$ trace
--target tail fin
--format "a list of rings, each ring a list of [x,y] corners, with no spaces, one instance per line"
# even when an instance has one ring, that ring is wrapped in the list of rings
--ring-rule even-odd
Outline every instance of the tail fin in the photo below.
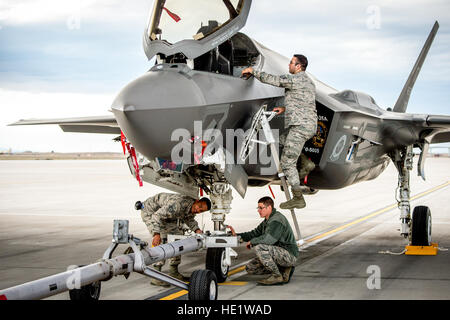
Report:
[[[417,60],[408,78],[398,99],[393,109],[394,112],[398,112],[403,113],[406,111],[410,96],[412,90],[422,66],[437,32],[440,24],[436,21],[427,39]]]

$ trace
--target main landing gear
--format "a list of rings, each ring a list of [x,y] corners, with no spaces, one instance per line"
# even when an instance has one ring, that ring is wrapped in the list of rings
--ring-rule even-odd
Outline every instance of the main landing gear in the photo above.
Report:
[[[437,253],[437,245],[431,242],[432,219],[430,209],[426,206],[416,206],[413,210],[411,216],[410,199],[410,172],[413,166],[413,146],[409,146],[403,149],[394,151],[391,157],[398,172],[398,195],[397,200],[400,211],[401,231],[401,235],[408,239],[409,244],[406,248],[406,254],[414,255],[416,254],[425,255]],[[421,155],[419,166],[423,161],[422,157],[426,155]],[[422,177],[424,176],[422,169]],[[432,250],[427,251],[427,248]]]

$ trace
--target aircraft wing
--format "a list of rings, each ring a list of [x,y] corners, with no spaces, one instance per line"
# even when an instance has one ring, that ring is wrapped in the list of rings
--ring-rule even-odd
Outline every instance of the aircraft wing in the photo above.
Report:
[[[29,125],[37,125],[56,124],[60,126],[63,131],[67,132],[90,133],[115,134],[120,134],[121,130],[114,116],[115,115],[107,115],[103,116],[96,116],[88,117],[70,118],[48,119],[30,119],[20,120],[16,122],[8,125],[10,126]]]
[[[450,142],[450,116],[442,115],[428,115],[426,122],[429,128],[434,130],[426,136],[430,136],[428,140],[431,143],[439,143]]]
[[[445,132],[442,132],[438,133],[432,138],[431,143],[441,143],[450,142],[450,128],[449,131]]]
[[[424,164],[430,143],[439,143],[450,142],[450,116],[444,115],[426,115],[397,113],[393,112],[388,116],[383,118],[383,125],[381,137],[382,143],[387,150],[405,147],[409,145],[413,145],[421,149],[418,165],[418,173],[425,181]]]
[[[450,116],[446,115],[429,115],[397,113],[393,113],[391,116],[383,117],[384,125],[383,134],[385,142],[393,146],[403,146],[411,144],[428,143],[439,143],[450,142]]]

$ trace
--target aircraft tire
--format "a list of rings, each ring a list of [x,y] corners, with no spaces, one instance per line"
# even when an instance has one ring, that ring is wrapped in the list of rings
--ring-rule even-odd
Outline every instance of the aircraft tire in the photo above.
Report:
[[[191,274],[188,292],[188,296],[189,300],[195,300],[199,301],[210,300],[217,300],[218,292],[217,278],[214,272],[210,270],[196,270]]]
[[[427,246],[431,245],[431,214],[430,209],[426,206],[416,206],[413,211],[411,233],[411,245],[416,246]]]
[[[101,283],[102,282],[99,281],[83,286],[79,289],[75,289],[69,290],[69,292],[70,300],[77,301],[95,301],[99,300],[101,289]]]
[[[225,248],[208,248],[206,256],[206,269],[210,270],[214,272],[219,283],[225,282],[228,276],[229,266],[225,265]]]

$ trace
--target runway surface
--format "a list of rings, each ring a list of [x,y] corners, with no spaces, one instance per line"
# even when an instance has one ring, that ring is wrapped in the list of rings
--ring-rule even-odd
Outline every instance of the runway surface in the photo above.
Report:
[[[267,288],[256,285],[256,281],[265,276],[249,276],[240,267],[254,255],[242,245],[235,250],[240,254],[233,262],[232,271],[227,281],[219,286],[219,299],[227,300],[240,299],[272,300],[335,299],[450,299],[450,253],[444,249],[450,248],[450,158],[428,158],[425,164],[426,182],[415,175],[415,167],[411,174],[411,206],[426,205],[430,207],[433,218],[433,242],[437,242],[441,249],[436,256],[410,256],[393,254],[402,252],[407,243],[399,234],[399,211],[396,207],[395,192],[397,185],[397,173],[392,163],[377,180],[361,183],[339,190],[328,190],[306,197],[307,207],[297,213],[302,235],[305,240],[293,278],[289,284]],[[0,161],[0,289],[6,288],[68,270],[67,266],[88,264],[100,259],[111,242],[113,219],[129,219],[131,233],[145,240],[151,239],[138,213],[134,208],[134,202],[165,190],[147,184],[141,189],[131,176],[124,160],[93,160],[55,161]],[[128,279],[117,277],[102,283],[101,299],[186,299],[186,293],[174,287],[166,288],[152,286],[148,277],[133,273]],[[234,226],[237,232],[251,230],[261,221],[255,209],[258,198],[270,194],[268,187],[249,189],[245,199],[233,192],[232,212],[227,216],[226,223]],[[193,270],[204,268],[205,250],[183,256],[180,271],[188,276]],[[198,217],[199,224],[205,230],[212,230],[209,212]],[[274,187],[276,207],[284,199],[278,187]],[[68,292],[47,299],[68,299]],[[127,247],[122,245],[116,252],[121,254]],[[282,211],[289,219],[290,212]]]

